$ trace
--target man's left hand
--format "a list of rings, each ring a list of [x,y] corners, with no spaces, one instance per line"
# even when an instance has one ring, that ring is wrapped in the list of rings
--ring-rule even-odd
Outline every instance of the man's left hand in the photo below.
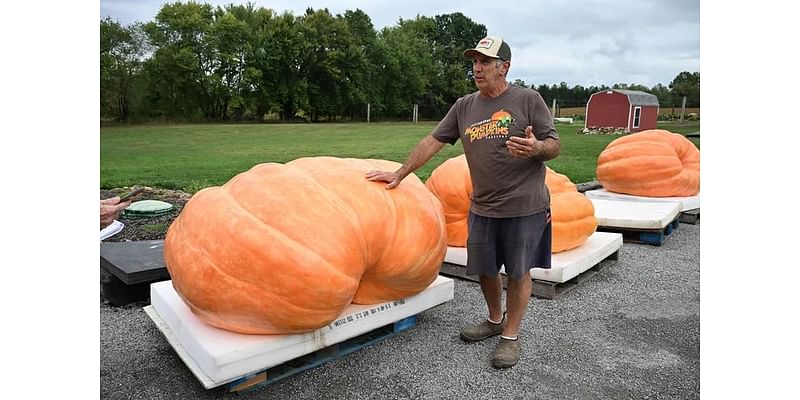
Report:
[[[527,126],[525,131],[526,137],[511,136],[506,143],[508,150],[512,157],[523,159],[538,155],[541,151],[542,143],[534,137],[532,130],[532,126]]]

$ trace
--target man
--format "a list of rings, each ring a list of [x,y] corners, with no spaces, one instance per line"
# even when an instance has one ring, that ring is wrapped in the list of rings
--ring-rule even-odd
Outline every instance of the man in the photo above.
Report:
[[[555,158],[560,153],[560,144],[550,112],[541,96],[531,89],[510,86],[506,80],[511,63],[510,46],[499,37],[485,37],[473,48],[465,51],[464,56],[472,59],[474,80],[479,91],[459,98],[432,133],[418,143],[403,166],[394,172],[371,171],[366,174],[368,180],[388,182],[385,189],[392,189],[400,184],[403,178],[424,164],[447,143],[453,145],[460,137],[469,167],[473,188],[468,224],[468,257],[466,274],[479,275],[480,284],[488,309],[488,320],[462,329],[460,336],[464,341],[474,342],[502,335],[491,360],[495,368],[508,368],[518,363],[520,347],[519,331],[531,294],[531,279],[529,273],[531,266],[550,268],[551,244],[551,229],[548,191],[545,185],[545,161]],[[498,270],[503,264],[508,278],[506,313],[502,309],[502,281]]]

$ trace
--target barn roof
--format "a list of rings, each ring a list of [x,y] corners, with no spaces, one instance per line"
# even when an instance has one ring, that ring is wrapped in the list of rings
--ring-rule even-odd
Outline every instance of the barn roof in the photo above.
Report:
[[[658,99],[655,95],[648,93],[640,91],[631,90],[615,89],[611,89],[614,91],[626,95],[629,99],[631,105],[642,106],[658,106],[659,104]]]

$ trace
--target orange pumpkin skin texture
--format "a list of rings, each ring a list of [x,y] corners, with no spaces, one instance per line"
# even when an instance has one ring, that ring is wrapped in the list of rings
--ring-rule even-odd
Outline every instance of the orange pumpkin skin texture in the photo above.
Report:
[[[441,202],[444,212],[447,234],[447,246],[465,247],[467,239],[467,221],[471,198],[473,190],[468,167],[465,156],[461,155],[447,160],[438,166],[432,173],[425,185]]]
[[[164,246],[164,257],[175,289],[195,315],[210,325],[240,333],[257,334],[282,334],[312,331],[331,323],[349,303],[372,304],[407,297],[421,292],[436,278],[446,250],[446,233],[441,205],[416,176],[411,174],[394,190],[385,190],[385,183],[367,181],[364,176],[368,170],[395,170],[400,164],[388,161],[318,157],[297,159],[286,164],[268,163],[258,165],[236,176],[222,186],[203,189],[194,195],[168,230]]]
[[[663,130],[646,130],[619,138],[610,143],[598,157],[596,176],[605,189],[613,192],[650,197],[694,196],[700,192],[700,152],[694,144],[682,135]]]
[[[545,182],[550,192],[551,201],[552,231],[552,252],[560,252],[579,246],[595,231],[597,224],[591,201],[578,192],[576,187],[567,177],[548,169]],[[442,202],[447,228],[447,245],[457,247],[465,247],[467,240],[467,218],[473,189],[465,156],[461,155],[446,161],[434,170],[426,183],[427,188]]]
[[[547,166],[545,183],[550,193],[551,201],[552,235],[552,253],[565,251],[580,246],[596,231],[597,223],[592,202],[582,194],[578,192],[576,186],[564,175],[557,173]]]

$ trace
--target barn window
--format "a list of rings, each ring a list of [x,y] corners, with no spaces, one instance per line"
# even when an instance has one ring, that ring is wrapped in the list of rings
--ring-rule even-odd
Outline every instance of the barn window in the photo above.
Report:
[[[635,107],[634,111],[633,128],[638,128],[640,124],[641,108],[642,107]]]

